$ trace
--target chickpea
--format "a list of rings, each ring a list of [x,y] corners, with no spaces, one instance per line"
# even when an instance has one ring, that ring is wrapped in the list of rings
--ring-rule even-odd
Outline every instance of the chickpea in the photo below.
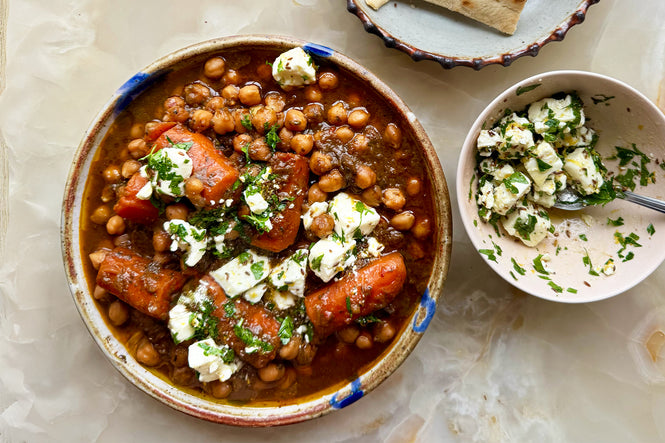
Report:
[[[138,138],[142,138],[144,134],[145,128],[144,124],[140,123],[135,123],[131,126],[129,134],[132,139]]]
[[[258,369],[258,374],[260,379],[265,382],[272,382],[280,379],[284,376],[285,368],[283,364],[275,363],[270,363],[262,368]]]
[[[304,92],[305,97],[307,101],[312,102],[320,102],[323,97],[323,95],[321,89],[316,85],[309,85],[305,87]]]
[[[312,134],[296,134],[291,141],[291,149],[298,154],[303,155],[307,155],[312,149],[314,144],[314,140]]]
[[[98,270],[101,264],[105,259],[108,252],[108,250],[104,249],[100,249],[96,251],[89,254],[89,258],[94,269]]]
[[[239,97],[239,92],[240,88],[235,85],[231,84],[224,87],[221,92],[221,95],[229,105],[233,105],[237,104]]]
[[[318,103],[309,103],[304,107],[303,112],[307,120],[310,124],[314,124],[321,123],[324,118],[324,109],[322,104]]]
[[[228,69],[224,75],[223,79],[226,85],[230,84],[235,85],[239,84],[241,80],[240,76],[236,71],[232,69]]]
[[[306,129],[307,125],[307,120],[305,116],[302,111],[295,109],[290,109],[286,112],[284,124],[286,128],[294,132],[302,131]]]
[[[127,179],[133,176],[141,167],[141,163],[135,160],[126,160],[123,164],[121,168],[121,173],[122,177]]]
[[[250,84],[243,87],[239,89],[239,99],[242,104],[246,106],[254,106],[261,103],[262,100],[260,90],[258,86],[254,84]]]
[[[107,185],[102,189],[101,198],[102,202],[107,203],[113,201],[116,197],[115,191],[112,185]]]
[[[103,300],[107,298],[108,292],[104,289],[98,285],[96,285],[93,291],[93,298],[97,300]]]
[[[345,143],[349,141],[353,138],[355,134],[353,130],[347,126],[340,126],[335,132],[335,136],[343,143]]]
[[[311,206],[311,204],[317,202],[323,202],[327,200],[327,193],[321,190],[318,184],[316,183],[309,188],[308,193],[308,202]]]
[[[234,130],[236,126],[234,118],[230,111],[226,107],[221,109],[217,110],[211,119],[211,123],[215,132],[221,135],[225,134]]]
[[[181,203],[176,203],[166,206],[165,211],[166,218],[169,220],[186,220],[189,212],[189,210],[185,204]]]
[[[400,148],[402,141],[402,133],[399,127],[393,123],[389,123],[384,131],[383,138],[385,143],[389,146],[395,149]]]
[[[119,235],[124,233],[126,228],[125,223],[123,218],[118,215],[113,215],[115,216],[110,217],[106,224],[106,229],[109,235]]]
[[[139,345],[136,352],[136,359],[142,364],[149,366],[156,366],[161,360],[160,356],[150,341],[144,338]]]
[[[348,117],[348,124],[352,127],[356,129],[360,129],[367,125],[370,117],[369,113],[366,109],[362,108],[352,110]]]
[[[362,102],[360,94],[354,91],[355,92],[349,92],[347,95],[346,99],[348,103],[351,107],[358,107],[360,106]]]
[[[291,367],[287,368],[284,376],[280,382],[278,388],[281,390],[285,390],[291,387],[296,382],[297,378],[297,373],[295,369]]]
[[[210,89],[202,83],[190,83],[184,87],[185,101],[188,105],[192,106],[201,105],[209,99],[211,95]]]
[[[422,259],[425,255],[425,251],[422,245],[415,241],[411,241],[407,246],[407,252],[416,260]]]
[[[293,335],[288,343],[281,348],[279,352],[280,359],[288,360],[293,360],[297,356],[301,341],[299,335]]]
[[[356,186],[362,189],[367,189],[375,184],[377,179],[376,174],[369,166],[365,165],[359,165],[356,172],[355,182]]]
[[[296,361],[299,365],[306,366],[310,364],[314,358],[317,350],[316,347],[309,343],[307,343],[299,348],[298,356],[296,357]]]
[[[272,68],[270,65],[266,64],[262,64],[258,66],[256,71],[259,78],[264,81],[270,80],[272,77]]]
[[[318,184],[322,191],[327,192],[333,192],[337,191],[341,189],[345,186],[345,180],[341,173],[338,169],[335,169],[320,177]]]
[[[222,108],[226,105],[226,101],[223,97],[219,96],[215,96],[208,100],[205,105],[205,109],[209,111],[214,114],[217,110]]]
[[[185,195],[190,198],[200,195],[204,188],[203,182],[199,178],[195,177],[189,177],[185,182]]]
[[[193,113],[191,117],[190,124],[191,129],[197,132],[202,132],[208,129],[211,125],[213,115],[210,111],[202,109],[198,109]]]
[[[107,205],[101,205],[95,209],[91,215],[90,218],[91,221],[96,224],[101,225],[106,223],[112,215],[112,209]]]
[[[338,126],[345,124],[347,121],[347,115],[346,106],[344,102],[338,101],[330,107],[327,113],[327,119],[328,123]]]
[[[373,341],[372,337],[368,332],[364,331],[365,332],[360,333],[356,339],[355,342],[356,347],[360,349],[366,350],[371,348],[373,345]]]
[[[209,78],[216,80],[221,78],[225,72],[225,60],[221,57],[214,57],[207,60],[204,66],[204,75]]]
[[[116,326],[120,326],[124,324],[129,318],[129,309],[126,304],[119,300],[115,300],[109,305],[108,312],[108,316],[111,323]]]
[[[373,337],[375,342],[384,343],[390,341],[395,335],[396,331],[394,327],[390,322],[386,321],[379,321],[374,327],[374,333]]]
[[[168,233],[160,229],[161,230],[156,230],[153,234],[152,241],[153,249],[157,252],[164,252],[168,250],[171,244],[171,239]]]
[[[285,152],[289,150],[291,146],[291,142],[294,136],[293,132],[289,130],[285,127],[282,127],[279,132],[280,142],[278,145],[279,149]]]
[[[251,121],[254,128],[259,134],[263,134],[273,126],[277,124],[277,115],[275,111],[269,108],[265,107],[261,107],[252,117]]]
[[[345,327],[337,332],[338,337],[345,343],[351,344],[355,342],[359,335],[360,331],[358,327],[352,324]]]
[[[264,98],[264,102],[266,107],[272,109],[275,113],[282,112],[285,106],[285,99],[283,95],[276,91],[272,91],[267,93]]]
[[[406,199],[403,192],[397,188],[388,188],[383,191],[382,201],[384,205],[390,209],[397,211],[402,209],[406,203]]]
[[[313,219],[310,227],[310,231],[315,235],[320,238],[326,237],[332,233],[334,226],[334,220],[332,216],[328,213],[324,213],[317,216]]]
[[[174,350],[171,357],[171,361],[175,367],[182,367],[188,365],[188,351],[187,347],[181,346],[177,346]]]
[[[415,238],[422,240],[426,238],[430,234],[431,230],[431,224],[429,218],[425,216],[417,218],[412,228],[411,227],[411,232]]]
[[[272,152],[270,148],[263,137],[261,137],[254,140],[249,147],[248,152],[250,158],[255,161],[268,161],[272,156]]]
[[[336,89],[339,83],[339,80],[336,74],[332,72],[328,71],[323,71],[318,76],[318,84],[321,90],[326,91]]]
[[[382,190],[377,184],[363,191],[361,196],[364,203],[370,206],[374,207],[378,206],[381,202],[382,196]]]
[[[310,170],[315,174],[320,176],[326,173],[331,170],[333,166],[333,162],[331,156],[327,154],[323,153],[319,151],[314,151],[310,158]]]
[[[227,382],[222,382],[217,380],[210,383],[210,389],[212,396],[216,398],[221,399],[225,398],[229,396],[233,390],[231,384]]]
[[[406,186],[406,191],[409,196],[413,196],[418,195],[421,193],[422,188],[422,184],[421,180],[417,177],[411,177],[407,179]]]
[[[113,241],[113,245],[116,247],[130,247],[131,245],[131,240],[129,234],[125,233],[114,237]]]
[[[243,153],[243,149],[244,149],[253,142],[253,137],[248,134],[236,134],[233,139],[233,147],[235,152]]]
[[[369,141],[367,137],[363,134],[356,134],[352,141],[351,140],[350,146],[352,150],[359,153],[367,151],[369,147]]]
[[[179,96],[171,96],[165,100],[163,105],[165,110],[165,114],[163,118],[164,121],[171,121],[183,123],[189,118],[189,113],[185,107],[186,104],[184,99]]]
[[[148,150],[147,145],[145,141],[141,138],[137,138],[129,142],[127,146],[129,152],[131,156],[135,159],[141,158],[148,154]]]
[[[109,165],[103,172],[103,177],[107,183],[118,183],[122,178],[120,168],[116,165]]]
[[[233,116],[235,128],[234,128],[237,133],[246,133],[248,130],[242,122],[249,122],[251,125],[251,116],[248,110],[244,109],[237,109],[233,111]]]
[[[407,231],[411,229],[415,222],[415,217],[413,213],[409,211],[406,211],[399,213],[391,218],[390,223],[394,228],[400,231]]]

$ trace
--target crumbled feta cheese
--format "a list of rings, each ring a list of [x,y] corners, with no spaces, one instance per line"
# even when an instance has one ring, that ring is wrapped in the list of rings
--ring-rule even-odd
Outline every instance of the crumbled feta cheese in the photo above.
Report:
[[[348,239],[356,238],[370,234],[378,224],[380,220],[380,216],[376,210],[366,205],[361,201],[354,198],[343,192],[336,195],[329,204],[328,211],[334,218],[334,230],[341,238]]]
[[[490,209],[494,206],[494,187],[490,181],[486,181],[479,189],[478,199],[478,203],[487,208]]]
[[[284,260],[272,270],[269,277],[269,281],[278,291],[282,292],[287,291],[299,297],[304,297],[307,261],[309,249],[300,249],[292,255]]]
[[[308,329],[306,325],[303,324],[296,328],[294,332],[304,337],[306,343],[310,343],[310,337],[308,333]]]
[[[309,230],[313,221],[316,217],[325,213],[328,211],[328,202],[316,202],[311,204],[306,212],[302,216],[303,225],[305,230]]]
[[[556,120],[558,128],[562,129],[571,124],[575,127],[578,128],[584,125],[585,121],[584,113],[580,106],[578,109],[573,103],[571,95],[567,95],[564,99],[559,100],[551,98],[546,98],[531,104],[528,109],[528,119],[534,124],[534,128],[537,133],[542,134],[549,131],[551,127],[547,122]]]
[[[500,146],[503,141],[503,139],[498,131],[492,129],[488,130],[481,130],[477,142],[477,146],[479,153],[483,156],[487,156],[491,155],[492,151],[496,149]]]
[[[151,178],[151,182],[154,189],[159,193],[175,197],[185,196],[185,181],[191,176],[193,169],[193,162],[184,149],[174,148],[164,148],[153,154],[148,163],[148,169],[151,169],[154,173]]]
[[[269,208],[269,204],[268,203],[259,192],[250,193],[250,190],[246,189],[243,193],[247,204],[251,212],[257,214],[261,214]]]
[[[538,212],[533,205],[529,204],[525,206],[520,205],[512,212],[501,219],[502,224],[508,234],[518,238],[527,246],[534,247],[540,243],[546,237],[551,228],[551,223],[549,218]]]
[[[593,157],[586,148],[581,147],[576,149],[565,157],[563,168],[570,178],[575,183],[577,190],[586,195],[597,193],[602,185],[604,181],[601,173],[596,166]]]
[[[310,268],[319,278],[325,282],[330,281],[336,274],[352,264],[356,256],[352,253],[357,243],[352,239],[348,239],[343,242],[336,240],[330,236],[316,242],[310,250],[309,257],[309,264]]]
[[[519,172],[517,172],[509,178],[505,180],[498,186],[494,188],[494,204],[491,210],[497,213],[503,215],[507,214],[509,210],[516,206],[518,201],[528,193],[531,188],[531,183],[525,175]]]
[[[380,256],[383,251],[385,246],[378,241],[375,237],[367,237],[367,246],[366,253],[372,257],[376,257]]]
[[[302,48],[296,47],[279,55],[272,64],[272,75],[276,82],[281,86],[299,86],[311,84],[316,81],[316,68],[310,55],[305,52]]]
[[[139,199],[144,200],[148,200],[152,197],[153,189],[152,185],[150,181],[149,181],[137,192],[136,197]]]
[[[213,339],[209,338],[192,344],[188,347],[188,365],[193,369],[199,373],[199,381],[204,382],[209,382],[217,380],[224,381],[228,380],[234,373],[242,367],[242,362],[233,356],[233,352],[227,345],[218,346]],[[228,356],[225,360],[222,356]]]
[[[498,181],[502,181],[510,177],[511,175],[515,173],[514,169],[511,165],[506,163],[500,167],[497,168],[492,175],[493,175],[494,179]]]
[[[603,266],[602,269],[603,274],[609,276],[614,274],[616,270],[616,266],[614,263],[613,259],[609,258]]]
[[[528,129],[523,128],[519,124],[512,122],[506,128],[504,138],[504,142],[499,148],[499,158],[518,158],[524,155],[534,144],[533,133]]]
[[[228,297],[232,298],[248,290],[265,279],[269,274],[271,268],[269,258],[256,254],[252,249],[244,252],[235,258],[219,268],[210,272],[210,274],[223,289]]]
[[[292,293],[288,292],[273,291],[271,294],[271,298],[275,304],[275,307],[279,310],[285,310],[295,305],[295,297]]]
[[[206,230],[195,227],[183,220],[174,219],[164,223],[163,227],[165,231],[171,235],[172,242],[170,248],[171,252],[179,249],[185,251],[185,264],[191,267],[196,265],[204,255],[207,249],[208,239],[206,235]]]
[[[267,291],[268,287],[265,283],[259,283],[259,284],[248,290],[243,294],[243,298],[251,303],[256,303],[261,300],[266,291]]]
[[[192,321],[195,317],[195,314],[188,310],[184,304],[177,303],[169,312],[168,326],[174,341],[176,344],[194,337],[195,331]]]
[[[531,177],[535,185],[541,187],[550,175],[561,170],[563,166],[563,163],[552,146],[547,142],[540,142],[531,153],[535,156],[533,157],[523,157],[522,162]]]

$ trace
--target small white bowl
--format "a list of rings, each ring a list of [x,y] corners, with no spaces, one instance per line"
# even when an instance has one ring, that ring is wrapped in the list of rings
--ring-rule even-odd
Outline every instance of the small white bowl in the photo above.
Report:
[[[600,74],[578,71],[553,71],[528,78],[507,89],[491,102],[473,124],[464,143],[460,156],[456,181],[457,197],[463,224],[476,250],[494,250],[495,261],[481,254],[490,267],[506,280],[521,290],[544,299],[561,302],[574,303],[597,301],[622,293],[639,283],[658,267],[665,258],[665,215],[618,199],[604,206],[592,207],[579,211],[548,210],[558,236],[551,235],[535,248],[530,248],[503,232],[499,237],[491,225],[480,220],[475,199],[477,181],[475,177],[476,159],[476,141],[481,129],[492,127],[503,115],[506,109],[521,111],[531,103],[559,92],[577,92],[583,102],[588,127],[593,128],[600,137],[596,148],[609,171],[618,171],[618,162],[604,159],[616,153],[615,146],[630,148],[633,143],[652,160],[647,167],[655,174],[656,182],[642,188],[638,183],[634,192],[663,200],[665,196],[665,116],[648,98],[627,84]],[[632,259],[624,262],[617,254],[621,247],[614,236],[617,231],[626,237],[631,233],[638,235],[640,247],[630,246],[620,255],[635,254]],[[585,256],[589,259],[594,270],[599,271],[610,257],[614,260],[617,269],[613,275],[592,275]],[[541,254],[550,261],[542,261],[550,272],[547,276],[538,272],[532,262]],[[622,226],[608,225],[608,218],[615,220],[620,217],[625,221]],[[521,276],[518,266],[527,271]],[[656,232],[648,233],[650,224]]]

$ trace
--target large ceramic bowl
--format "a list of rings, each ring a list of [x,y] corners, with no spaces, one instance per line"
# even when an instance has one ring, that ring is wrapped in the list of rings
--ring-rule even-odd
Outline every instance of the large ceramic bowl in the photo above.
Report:
[[[185,48],[159,59],[134,76],[118,89],[112,98],[91,124],[80,145],[73,161],[65,191],[62,216],[62,245],[66,272],[75,303],[92,336],[112,364],[132,383],[147,393],[173,408],[194,416],[212,421],[241,426],[266,426],[288,424],[313,418],[348,405],[359,399],[373,389],[398,367],[415,347],[431,320],[447,273],[451,247],[451,217],[448,191],[443,172],[433,147],[423,129],[407,106],[378,78],[350,59],[328,48],[284,37],[268,36],[239,36],[208,41]],[[401,117],[404,129],[412,134],[418,142],[427,166],[427,174],[433,186],[436,221],[434,238],[436,253],[433,270],[419,304],[388,348],[354,380],[341,382],[307,398],[263,405],[240,406],[203,399],[175,387],[141,366],[115,336],[104,321],[92,296],[85,274],[79,234],[83,192],[91,165],[101,142],[118,114],[132,100],[170,71],[190,62],[206,60],[212,55],[228,50],[244,49],[248,50],[269,49],[283,51],[301,45],[317,60],[324,59],[363,81],[368,89],[373,89],[386,99]]]
[[[627,84],[600,74],[577,71],[554,71],[528,78],[507,89],[489,104],[472,126],[464,143],[458,164],[457,197],[464,226],[473,244],[494,271],[519,289],[542,298],[559,302],[578,303],[600,300],[622,293],[640,282],[659,266],[665,257],[665,249],[662,244],[665,233],[665,215],[655,211],[618,199],[603,206],[594,206],[578,211],[551,210],[550,215],[557,230],[534,249],[504,234],[499,236],[491,225],[480,220],[475,197],[478,182],[476,172],[477,139],[481,130],[490,128],[503,117],[505,110],[521,111],[530,104],[559,92],[577,92],[583,103],[588,126],[595,130],[599,137],[596,149],[609,171],[616,175],[625,175],[628,169],[640,168],[641,156],[636,155],[632,161],[637,162],[620,168],[618,159],[610,159],[617,154],[616,146],[633,150],[633,144],[650,161],[645,164],[655,181],[643,187],[635,177],[635,192],[659,199],[665,198],[665,174],[662,168],[665,157],[665,116],[648,98]],[[628,237],[631,233],[639,237],[638,246],[628,244],[624,250],[618,239]],[[604,275],[602,267],[611,258],[617,268],[613,275]],[[539,272],[534,260],[543,264],[548,273]]]

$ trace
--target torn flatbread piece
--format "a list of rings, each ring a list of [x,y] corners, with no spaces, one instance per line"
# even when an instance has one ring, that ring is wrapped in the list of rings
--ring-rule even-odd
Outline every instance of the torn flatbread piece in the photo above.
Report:
[[[437,5],[462,14],[472,19],[485,24],[498,30],[506,34],[512,35],[515,31],[522,11],[527,0],[425,0],[426,2]],[[377,9],[389,1],[387,0],[365,0],[370,7]]]

